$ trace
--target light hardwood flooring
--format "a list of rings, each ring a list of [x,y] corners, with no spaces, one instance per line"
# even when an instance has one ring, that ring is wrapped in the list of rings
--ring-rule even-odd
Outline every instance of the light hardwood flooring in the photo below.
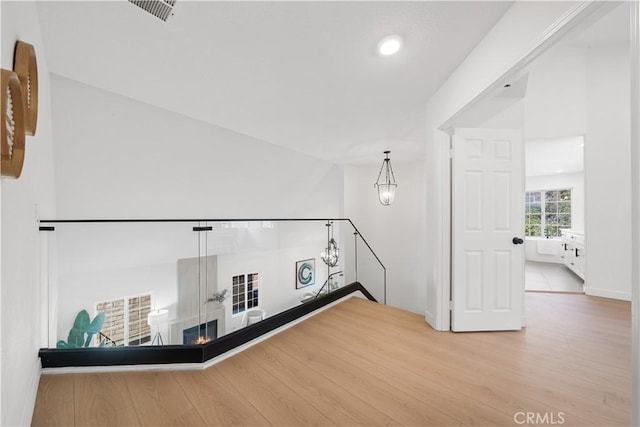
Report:
[[[514,425],[529,413],[566,425],[628,425],[630,421],[630,303],[584,296],[578,294],[526,294],[528,327],[519,332],[462,333],[435,332],[421,316],[356,298],[352,298],[204,371],[47,375],[41,378],[33,420],[33,425],[85,426],[94,425],[272,425],[293,426],[316,425]]]

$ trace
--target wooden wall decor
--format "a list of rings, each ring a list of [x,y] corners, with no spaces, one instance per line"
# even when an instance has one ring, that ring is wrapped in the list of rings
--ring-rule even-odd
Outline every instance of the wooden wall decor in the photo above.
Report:
[[[23,104],[25,108],[25,133],[28,135],[35,135],[37,122],[38,108],[38,79],[37,64],[34,45],[19,41],[16,44],[14,59],[14,70],[20,80],[23,96]]]
[[[24,100],[20,81],[16,73],[9,70],[1,69],[0,88],[0,149],[1,153],[0,160],[0,175],[4,177],[9,177],[18,178],[22,171],[25,153],[25,109],[23,103]]]

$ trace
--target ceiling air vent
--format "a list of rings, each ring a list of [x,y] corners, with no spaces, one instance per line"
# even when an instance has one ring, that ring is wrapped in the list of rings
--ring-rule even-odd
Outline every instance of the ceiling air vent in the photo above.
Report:
[[[177,0],[130,0],[128,1],[148,12],[149,13],[166,22],[171,14]]]

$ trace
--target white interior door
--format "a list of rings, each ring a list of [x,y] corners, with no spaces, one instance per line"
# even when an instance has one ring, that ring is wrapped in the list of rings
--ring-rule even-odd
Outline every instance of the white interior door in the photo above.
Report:
[[[453,134],[452,153],[452,331],[518,330],[522,325],[524,286],[524,202],[522,132],[518,130],[456,129]]]

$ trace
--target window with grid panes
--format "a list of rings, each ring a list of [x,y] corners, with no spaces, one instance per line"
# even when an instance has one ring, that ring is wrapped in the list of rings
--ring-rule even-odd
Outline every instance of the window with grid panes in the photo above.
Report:
[[[111,341],[107,344],[113,343],[118,346],[127,345],[133,346],[143,344],[151,340],[151,330],[147,322],[148,315],[151,310],[151,294],[146,294],[129,297],[124,297],[108,301],[100,302],[96,304],[96,312],[105,312],[105,320],[101,333]],[[96,337],[98,344],[101,337]]]
[[[254,308],[259,306],[259,277],[258,273],[252,273],[248,274],[233,276],[232,281],[232,313],[235,314],[241,313],[249,309]]]
[[[571,228],[571,189],[558,189],[554,190],[543,190],[526,192],[525,203],[525,236],[546,236],[553,237],[561,235],[561,230]]]
[[[151,329],[147,322],[148,315],[151,310],[151,296],[149,294],[133,297],[128,299],[128,311],[129,315],[128,320],[128,339],[129,345],[140,345],[150,341],[151,337]]]
[[[247,274],[247,308],[249,309],[253,308],[258,307],[259,303],[258,273],[253,273],[251,274]]]
[[[111,341],[108,342],[119,346],[124,345],[125,339],[125,299],[122,298],[96,303],[96,313],[105,312],[105,320],[101,332],[103,334]],[[99,335],[95,338],[99,344],[101,340]]]

